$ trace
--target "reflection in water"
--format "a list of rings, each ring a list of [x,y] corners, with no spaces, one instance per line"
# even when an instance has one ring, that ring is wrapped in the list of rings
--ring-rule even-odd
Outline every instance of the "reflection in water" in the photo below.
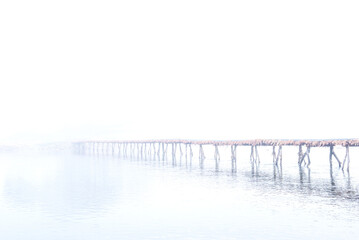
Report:
[[[314,194],[318,196],[324,196],[337,197],[349,199],[359,199],[359,191],[351,186],[351,182],[350,173],[342,171],[337,177],[338,179],[341,175],[345,178],[340,179],[340,183],[336,183],[336,178],[333,173],[333,166],[330,164],[330,180],[324,179],[316,179],[313,184],[311,177],[311,169],[309,159],[307,163],[297,165],[299,178],[297,181],[295,175],[288,174],[283,178],[283,170],[282,161],[274,161],[272,165],[272,175],[270,176],[267,168],[261,170],[261,163],[259,160],[258,152],[253,147],[251,154],[253,154],[248,162],[251,170],[251,174],[250,176],[258,182],[270,181],[272,179],[274,183],[280,185],[283,191],[286,189],[292,193],[296,191],[302,194]],[[205,171],[209,171],[218,176],[221,175],[217,173],[226,174],[227,169],[220,169],[220,157],[215,153],[214,159],[204,159],[203,156],[199,160],[198,166],[202,174]],[[163,163],[167,163],[170,161],[172,167],[183,167],[189,169],[193,169],[192,160],[193,156],[189,156],[189,164],[186,157],[186,165],[178,164],[177,163],[176,155],[172,155],[172,158],[164,158]],[[237,161],[230,160],[231,165],[229,170],[232,176],[237,176]],[[153,160],[148,159],[134,158],[138,161],[142,161],[157,162],[156,158],[152,159]],[[210,168],[206,168],[206,164],[210,165],[211,160],[214,164],[214,171],[211,171]],[[268,187],[265,183],[262,187]],[[204,150],[200,148],[200,152]]]
[[[260,175],[260,171],[259,166],[260,168],[260,163],[256,161],[251,161],[251,169],[252,177],[259,177]]]
[[[273,164],[273,179],[275,180],[280,179],[278,180],[282,180],[283,174],[282,168],[282,164]]]
[[[235,165],[233,159],[224,157],[213,159],[208,157],[198,162],[197,156],[185,155],[172,158],[170,153],[166,158],[157,155],[145,157],[131,156],[127,159],[123,159],[109,149],[110,155],[48,155],[44,156],[12,155],[0,157],[0,239],[187,239],[308,239],[312,238],[327,239],[337,239],[347,232],[358,235],[359,213],[357,183],[347,174],[343,179],[341,170],[332,169],[330,180],[326,171],[319,172],[313,167],[298,166],[296,161],[291,165],[274,164],[262,157],[261,162],[238,158]],[[292,226],[302,230],[296,233]],[[337,226],[336,230],[330,226]]]
[[[302,186],[305,182],[306,183],[310,184],[310,167],[308,166],[297,165],[299,166],[299,170],[300,182]]]

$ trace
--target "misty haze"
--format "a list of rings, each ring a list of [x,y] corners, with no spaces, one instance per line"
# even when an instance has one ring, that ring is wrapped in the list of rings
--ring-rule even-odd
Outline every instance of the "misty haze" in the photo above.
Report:
[[[296,2],[278,0],[270,1],[206,1],[200,0],[166,1],[162,0],[86,1],[81,0],[47,1],[4,0],[0,2],[0,239],[12,240],[43,239],[274,239],[359,239],[359,135],[357,107],[357,89],[359,58],[359,3],[349,0],[339,1],[307,0]]]

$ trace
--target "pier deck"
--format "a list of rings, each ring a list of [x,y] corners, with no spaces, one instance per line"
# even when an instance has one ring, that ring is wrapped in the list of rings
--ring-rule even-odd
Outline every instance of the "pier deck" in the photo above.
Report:
[[[308,140],[294,139],[265,139],[243,140],[191,140],[169,139],[163,140],[140,140],[104,141],[82,141],[74,143],[75,149],[81,152],[100,152],[110,151],[114,153],[116,147],[119,154],[125,157],[134,156],[141,158],[153,157],[156,159],[167,159],[168,146],[171,146],[172,159],[175,159],[177,155],[193,158],[193,145],[199,149],[198,155],[201,165],[205,157],[203,145],[212,145],[214,148],[214,158],[217,164],[220,158],[218,146],[230,146],[231,150],[231,159],[234,170],[237,164],[237,147],[244,146],[251,146],[250,159],[252,163],[259,163],[258,147],[263,146],[272,146],[273,163],[277,166],[282,164],[282,148],[285,146],[298,146],[298,164],[306,166],[311,165],[310,152],[311,147],[329,147],[329,160],[331,170],[332,168],[332,159],[335,159],[342,170],[346,169],[349,173],[349,166],[350,162],[349,153],[349,147],[359,147],[359,139],[336,139],[316,140],[306,139]],[[341,161],[335,151],[336,146],[346,147],[345,158]]]
[[[88,141],[76,142],[79,143],[107,143],[130,144],[152,144],[156,143],[173,144],[183,144],[206,145],[216,145],[220,146],[225,145],[248,146],[299,146],[318,147],[341,146],[351,146],[355,147],[359,146],[359,139],[339,139],[317,140],[312,140],[308,139],[304,140],[269,139],[240,140],[191,140],[169,139],[171,140],[165,139],[167,140],[133,140],[111,141],[108,140],[104,141]]]

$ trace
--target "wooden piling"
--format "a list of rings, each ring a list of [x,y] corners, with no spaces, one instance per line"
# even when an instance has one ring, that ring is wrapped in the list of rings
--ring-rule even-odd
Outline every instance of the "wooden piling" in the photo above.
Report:
[[[250,161],[259,164],[260,160],[258,147],[263,146],[272,146],[273,164],[277,165],[282,163],[282,146],[299,146],[298,157],[298,164],[308,166],[311,164],[310,151],[313,147],[330,147],[329,160],[331,168],[332,166],[332,159],[335,158],[341,170],[345,170],[349,172],[350,162],[349,151],[350,147],[359,147],[359,139],[344,139],[322,140],[291,140],[269,139],[257,139],[253,140],[237,140],[225,141],[203,140],[169,140],[117,141],[84,141],[74,143],[77,150],[82,153],[100,153],[106,154],[111,152],[114,153],[117,146],[119,156],[132,158],[137,155],[138,158],[143,159],[151,157],[160,159],[161,154],[164,161],[167,157],[167,148],[170,143],[172,146],[172,154],[173,160],[177,154],[176,150],[178,146],[181,158],[183,154],[182,144],[185,146],[186,160],[188,156],[192,159],[193,155],[193,151],[192,146],[199,146],[199,157],[202,164],[205,157],[204,146],[211,145],[215,147],[214,158],[217,163],[220,159],[219,146],[230,146],[231,150],[232,167],[235,168],[237,159],[236,154],[236,150],[237,146],[251,146]],[[335,146],[341,146],[347,148],[342,163],[335,151]],[[303,146],[307,147],[305,152],[303,152]]]

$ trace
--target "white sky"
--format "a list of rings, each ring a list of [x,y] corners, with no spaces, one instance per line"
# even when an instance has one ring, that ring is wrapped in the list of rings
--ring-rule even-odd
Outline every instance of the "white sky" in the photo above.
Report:
[[[191,0],[171,1],[167,0],[141,1],[73,0],[49,1],[1,0],[0,5],[0,143],[14,143],[106,138],[120,139],[137,138],[192,138],[233,139],[272,138],[343,138],[359,136],[357,106],[359,67],[359,1],[322,1],[316,0],[284,1],[227,1]]]

